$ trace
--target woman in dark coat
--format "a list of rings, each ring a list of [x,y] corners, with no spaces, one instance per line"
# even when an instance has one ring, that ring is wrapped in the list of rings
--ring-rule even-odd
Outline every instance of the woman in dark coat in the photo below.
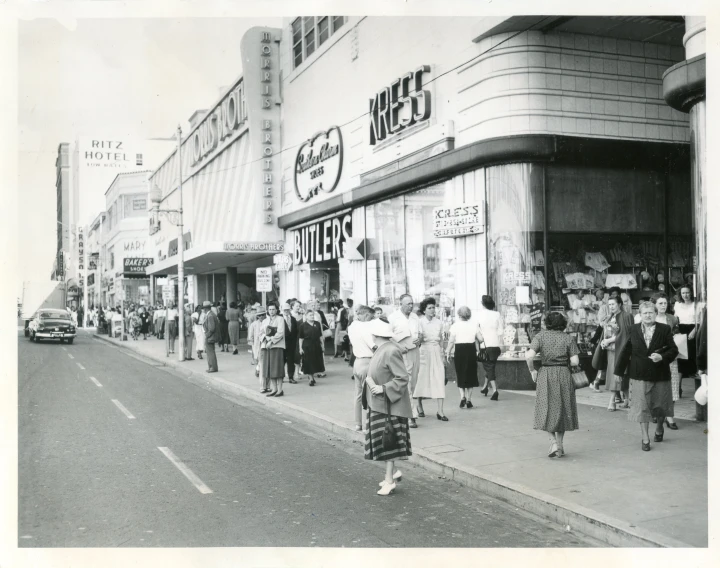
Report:
[[[140,331],[143,335],[145,341],[147,338],[147,336],[150,330],[149,330],[151,318],[148,312],[147,308],[141,308],[141,312],[140,316],[141,322],[141,327]]]
[[[549,458],[564,456],[563,438],[566,431],[578,430],[579,426],[574,383],[569,366],[579,366],[579,349],[574,339],[564,332],[568,322],[562,314],[553,311],[546,318],[546,330],[539,333],[534,337],[526,354],[526,359],[533,381],[537,383],[535,400],[534,429],[546,431],[550,434],[551,445],[548,454]],[[541,367],[539,372],[534,369],[534,358],[537,353],[541,356]]]
[[[321,324],[315,320],[315,314],[312,309],[308,309],[305,313],[305,318],[303,323],[299,327],[298,337],[300,345],[299,351],[301,358],[301,373],[308,375],[310,386],[316,386],[315,376],[325,372],[324,359],[322,349],[322,343],[323,338]]]
[[[222,351],[229,351],[230,338],[229,335],[229,327],[227,317],[226,315],[227,311],[227,307],[225,303],[222,303],[218,308],[218,318],[220,322],[221,334],[221,339]]]
[[[656,322],[656,306],[650,302],[640,302],[639,309],[641,323],[632,325],[629,340],[622,349],[616,352],[615,372],[619,375],[627,372],[632,380],[633,397],[628,415],[628,420],[640,423],[642,439],[642,451],[650,451],[649,424],[652,419],[656,420],[655,442],[663,442],[665,417],[674,417],[674,405],[672,395],[670,363],[677,357],[678,353],[670,326]]]

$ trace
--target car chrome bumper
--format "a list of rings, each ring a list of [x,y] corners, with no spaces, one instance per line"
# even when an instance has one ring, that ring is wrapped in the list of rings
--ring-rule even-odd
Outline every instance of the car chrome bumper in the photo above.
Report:
[[[65,339],[72,338],[76,337],[76,333],[62,332],[44,332],[46,331],[40,332],[39,331],[35,333],[35,337],[50,339]]]

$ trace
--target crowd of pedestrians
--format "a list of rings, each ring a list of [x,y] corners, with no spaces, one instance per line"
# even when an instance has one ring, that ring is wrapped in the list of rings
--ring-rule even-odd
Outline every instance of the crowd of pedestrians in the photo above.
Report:
[[[207,357],[208,373],[218,372],[217,345],[222,352],[239,354],[241,330],[247,328],[247,342],[260,392],[269,397],[284,397],[283,383],[297,385],[303,379],[313,388],[326,374],[325,356],[344,359],[352,367],[354,428],[365,433],[365,459],[387,462],[378,494],[389,495],[403,476],[395,464],[412,454],[410,432],[425,415],[423,401],[434,400],[437,420],[448,423],[445,408],[448,364],[455,369],[460,409],[473,409],[472,391],[479,388],[478,363],[482,364],[485,380],[480,392],[495,402],[500,400],[495,367],[502,351],[503,321],[491,296],[482,296],[482,308],[474,315],[468,306],[460,306],[451,325],[441,319],[436,300],[430,296],[417,305],[408,293],[399,298],[399,307],[386,317],[383,306],[352,306],[352,300],[329,303],[334,317],[334,331],[328,324],[328,318],[315,301],[304,304],[293,298],[281,305],[277,302],[244,306],[205,301],[193,311],[190,305],[179,315],[176,306],[150,308],[130,306],[123,315],[119,309],[91,309],[90,316],[95,326],[111,328],[113,321],[121,320],[134,340],[151,335],[168,341],[170,353],[174,353],[181,316],[185,326],[185,360]],[[597,294],[598,343],[591,361],[598,374],[589,387],[598,393],[602,382],[610,396],[608,410],[615,411],[618,404],[629,409],[628,419],[640,424],[641,450],[650,451],[649,423],[655,423],[654,443],[663,442],[665,426],[675,431],[674,404],[682,395],[681,378],[693,377],[699,385],[698,371],[706,372],[706,317],[697,318],[690,288],[683,288],[672,315],[668,297],[662,292],[641,303],[637,322],[627,308],[619,288]],[[565,456],[565,433],[580,428],[572,369],[579,365],[579,346],[568,332],[568,320],[564,313],[552,312],[545,316],[543,330],[534,335],[525,357],[536,388],[533,428],[549,433],[549,457]],[[679,351],[675,341],[685,335],[687,344]],[[698,419],[706,419],[706,407],[698,409]]]

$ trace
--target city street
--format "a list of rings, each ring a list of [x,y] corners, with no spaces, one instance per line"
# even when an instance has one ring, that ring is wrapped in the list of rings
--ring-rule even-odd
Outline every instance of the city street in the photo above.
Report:
[[[80,330],[74,345],[29,342],[19,330],[19,476],[18,546],[24,547],[219,547],[223,546],[362,547],[586,547],[598,544],[481,494],[403,462],[404,478],[393,495],[381,498],[375,494],[383,474],[382,465],[363,460],[361,445],[335,440],[309,426],[297,423],[249,401],[239,405],[182,380],[167,369],[137,359]]]

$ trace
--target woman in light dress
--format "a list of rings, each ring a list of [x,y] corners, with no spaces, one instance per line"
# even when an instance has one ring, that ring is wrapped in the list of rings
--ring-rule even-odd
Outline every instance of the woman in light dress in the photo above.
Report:
[[[421,343],[419,350],[420,365],[417,382],[412,397],[418,399],[419,411],[424,414],[422,406],[422,398],[435,399],[437,403],[437,419],[443,421],[449,421],[444,414],[443,407],[445,395],[445,369],[443,363],[443,356],[441,344],[443,327],[441,321],[436,316],[436,302],[434,298],[426,298],[420,305],[419,335]]]
[[[191,316],[193,324],[193,331],[196,342],[196,350],[198,359],[203,359],[202,354],[205,349],[205,333],[203,328],[203,324],[205,320],[205,315],[200,305],[198,305],[195,312],[193,312]]]

